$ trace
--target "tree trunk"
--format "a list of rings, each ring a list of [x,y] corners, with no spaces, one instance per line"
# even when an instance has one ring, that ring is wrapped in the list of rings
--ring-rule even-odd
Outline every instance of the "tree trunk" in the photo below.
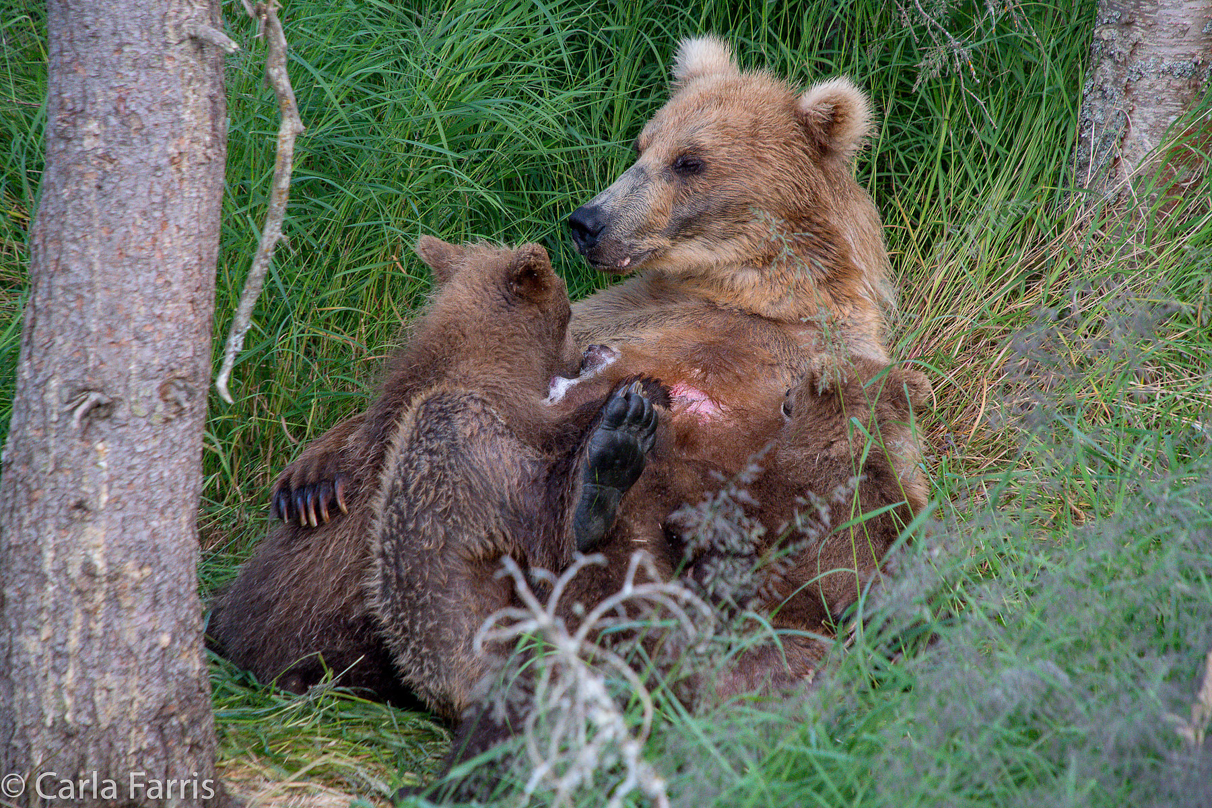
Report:
[[[46,163],[32,235],[29,300],[25,310],[16,393],[0,488],[0,770],[4,799],[17,803],[202,805],[221,792],[214,774],[214,733],[208,678],[201,650],[201,613],[196,576],[202,435],[210,368],[214,283],[226,146],[222,51],[204,40],[205,28],[219,28],[218,0],[52,0],[48,6],[49,60]],[[22,796],[13,775],[26,777]]]
[[[1076,184],[1097,192],[1095,198],[1115,197],[1133,191],[1133,178],[1149,178],[1162,165],[1180,161],[1172,168],[1181,172],[1181,154],[1158,153],[1153,161],[1145,158],[1161,144],[1170,125],[1202,97],[1212,62],[1212,0],[1163,0],[1154,3],[1137,0],[1099,0],[1091,61],[1084,92],[1076,164]]]

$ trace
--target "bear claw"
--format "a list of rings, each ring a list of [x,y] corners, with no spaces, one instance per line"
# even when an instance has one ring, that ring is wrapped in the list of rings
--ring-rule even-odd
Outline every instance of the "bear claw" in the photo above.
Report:
[[[271,497],[270,511],[272,516],[284,522],[295,522],[302,527],[317,527],[322,524],[326,524],[335,516],[334,508],[344,514],[348,514],[348,507],[345,496],[346,488],[345,480],[338,474],[335,479],[306,484],[293,488],[287,483],[282,483]]]

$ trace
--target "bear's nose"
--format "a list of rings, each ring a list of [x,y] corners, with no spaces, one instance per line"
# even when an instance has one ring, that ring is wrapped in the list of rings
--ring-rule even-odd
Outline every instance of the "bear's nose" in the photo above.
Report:
[[[579,251],[584,254],[595,246],[605,225],[605,218],[601,208],[587,204],[578,208],[569,216],[568,221],[574,241]]]

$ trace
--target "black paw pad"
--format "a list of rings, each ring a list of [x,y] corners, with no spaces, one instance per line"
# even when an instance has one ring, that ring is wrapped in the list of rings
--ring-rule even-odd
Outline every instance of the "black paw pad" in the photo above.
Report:
[[[658,420],[656,408],[644,395],[642,383],[637,381],[615,391],[602,408],[600,420],[588,436],[581,470],[583,489],[574,517],[574,532],[578,551],[587,552],[600,543],[613,522],[621,499],[643,472],[646,464],[646,454],[653,446]]]

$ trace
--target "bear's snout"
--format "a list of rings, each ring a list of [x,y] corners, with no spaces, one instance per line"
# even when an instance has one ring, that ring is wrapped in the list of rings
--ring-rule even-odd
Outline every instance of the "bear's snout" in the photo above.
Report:
[[[584,256],[596,246],[606,223],[605,211],[599,206],[589,203],[578,208],[569,216],[568,221],[572,236],[579,252]]]

